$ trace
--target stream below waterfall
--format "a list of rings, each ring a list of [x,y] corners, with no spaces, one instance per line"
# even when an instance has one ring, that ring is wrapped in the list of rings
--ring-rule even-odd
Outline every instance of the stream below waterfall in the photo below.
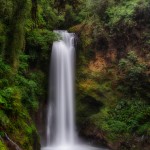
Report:
[[[76,132],[75,119],[74,97],[75,97],[74,90],[75,58],[74,35],[73,33],[69,33],[66,31],[54,31],[59,34],[60,34],[61,38],[59,41],[55,41],[53,44],[52,52],[51,57],[50,74],[49,93],[49,100],[47,112],[46,131],[46,140],[45,145],[42,145],[42,150],[104,150],[103,148],[99,148],[88,146],[79,139]]]

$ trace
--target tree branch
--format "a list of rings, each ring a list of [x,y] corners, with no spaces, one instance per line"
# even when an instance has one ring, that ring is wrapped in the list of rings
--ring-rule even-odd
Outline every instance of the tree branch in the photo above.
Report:
[[[15,150],[22,150],[17,144],[10,139],[6,133],[5,132],[5,136],[8,141],[17,149]]]

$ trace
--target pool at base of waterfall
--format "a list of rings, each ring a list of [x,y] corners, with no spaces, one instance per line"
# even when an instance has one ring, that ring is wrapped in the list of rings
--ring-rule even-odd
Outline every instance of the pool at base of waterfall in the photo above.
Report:
[[[109,149],[101,148],[94,147],[82,145],[62,145],[60,146],[56,146],[44,147],[40,150],[107,150]]]

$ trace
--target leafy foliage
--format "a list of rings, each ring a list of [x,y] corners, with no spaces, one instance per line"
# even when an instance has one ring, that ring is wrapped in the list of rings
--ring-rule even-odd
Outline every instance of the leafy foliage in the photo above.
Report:
[[[53,41],[57,40],[58,39],[56,35],[51,31],[44,29],[46,30],[37,29],[35,30],[34,30],[28,33],[27,38],[28,45],[27,45],[29,49],[29,55],[31,55],[33,60],[37,59],[38,58],[42,60],[49,59],[49,55],[50,47]]]
[[[149,77],[147,72],[148,70],[148,68],[146,64],[140,62],[138,59],[137,55],[132,51],[130,53],[129,51],[127,58],[125,59],[121,59],[119,64],[120,72],[121,76],[120,74],[121,81],[119,82],[121,82],[119,87],[122,92],[125,92],[126,95],[130,95],[131,97],[136,96],[140,96],[145,98],[145,100],[150,98],[149,97],[148,91],[150,90]]]
[[[0,93],[0,130],[4,132],[8,133],[12,136],[14,140],[18,141],[24,148],[28,149],[32,149],[32,147],[33,139],[27,137],[32,137],[32,134],[37,132],[33,124],[29,115],[29,109],[36,110],[38,107],[38,97],[41,96],[41,89],[39,85],[40,83],[41,85],[42,77],[41,79],[37,78],[32,75],[32,77],[28,75],[27,74],[28,65],[27,60],[27,56],[22,55],[21,58],[19,70],[18,74],[14,73],[13,69],[7,64],[4,63],[2,59],[1,58],[0,65],[1,76],[0,79],[0,83],[1,88]],[[20,141],[20,138],[23,134],[24,138]]]
[[[141,135],[139,136],[145,135],[149,135],[150,133],[150,129],[148,125],[149,123],[148,121],[150,108],[147,104],[139,100],[139,101],[136,100],[132,101],[128,101],[120,100],[122,101],[118,102],[114,109],[105,109],[101,110],[101,112],[91,117],[91,118],[95,123],[98,127],[106,132],[108,137],[113,140],[116,139],[117,141],[119,137],[120,139],[120,134],[123,135],[122,138],[128,138],[130,133],[131,136],[133,132],[134,133]]]

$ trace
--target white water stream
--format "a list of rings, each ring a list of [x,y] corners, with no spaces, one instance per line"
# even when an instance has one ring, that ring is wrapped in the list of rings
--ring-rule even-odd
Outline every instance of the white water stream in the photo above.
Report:
[[[73,33],[69,33],[66,31],[54,31],[57,32],[62,38],[62,39],[53,43],[51,58],[50,82],[50,93],[47,119],[46,142],[46,146],[41,148],[43,149],[41,150],[103,150],[100,148],[96,148],[83,145],[79,140],[76,134],[75,127],[75,120],[74,115],[75,117],[74,111],[75,113],[74,106],[74,74],[75,56],[74,39],[74,35]]]

